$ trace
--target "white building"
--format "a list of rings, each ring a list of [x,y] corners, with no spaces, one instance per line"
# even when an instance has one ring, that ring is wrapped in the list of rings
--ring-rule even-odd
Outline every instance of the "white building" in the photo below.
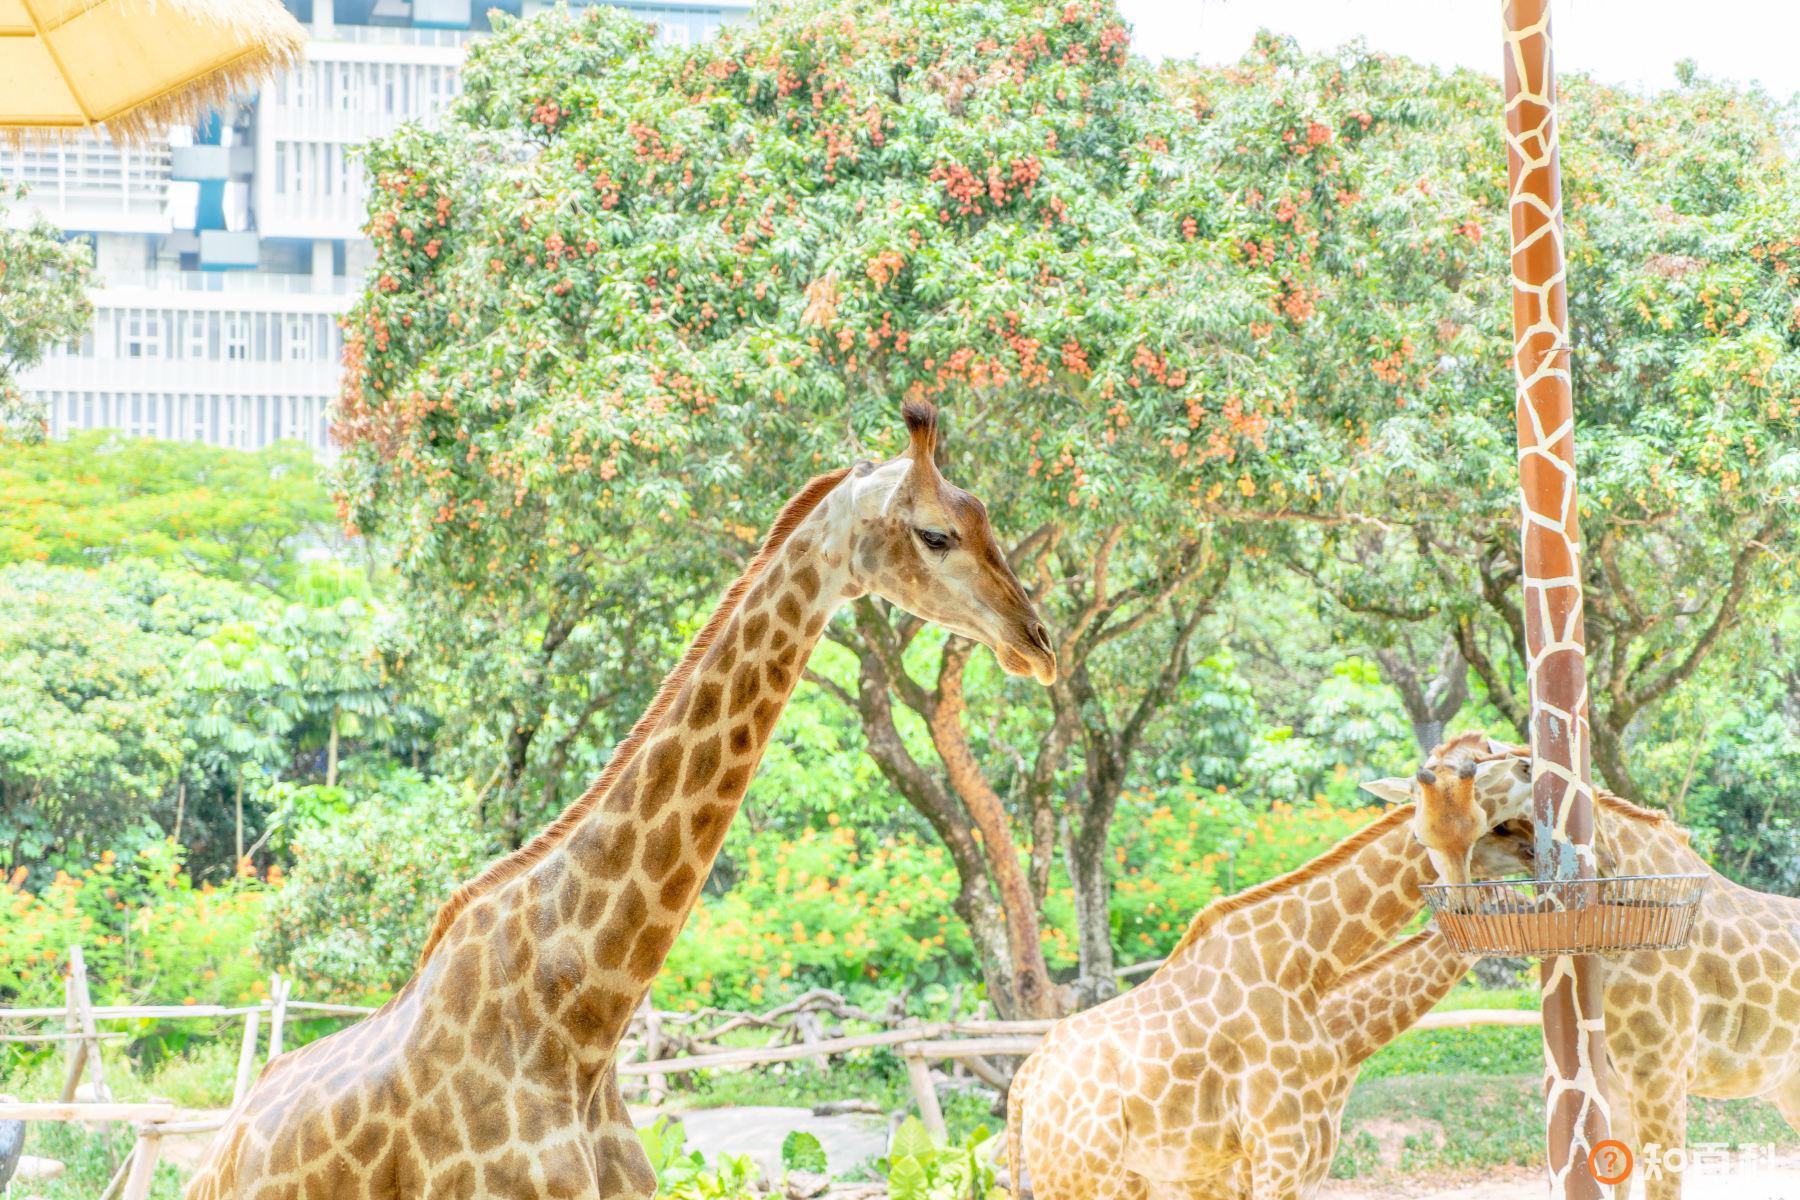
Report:
[[[433,118],[455,96],[464,48],[489,27],[469,0],[283,0],[312,33],[305,62],[207,126],[171,131],[167,145],[150,150],[120,150],[98,137],[16,150],[0,139],[0,182],[22,181],[30,189],[24,202],[0,217],[21,222],[35,209],[69,234],[90,240],[96,254],[95,324],[79,344],[57,351],[20,380],[47,404],[52,436],[90,427],[254,449],[285,437],[327,452],[327,408],[337,391],[342,342],[337,322],[358,293],[372,249],[361,233],[366,180],[348,150],[409,120]],[[689,45],[748,15],[749,0],[697,0],[692,4],[610,1],[657,24],[663,41]],[[536,0],[502,0],[482,7],[528,13],[544,6]]]

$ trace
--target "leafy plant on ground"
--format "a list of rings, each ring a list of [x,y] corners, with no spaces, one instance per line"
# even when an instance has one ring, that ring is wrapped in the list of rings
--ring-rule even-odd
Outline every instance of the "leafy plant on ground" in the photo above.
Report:
[[[680,1123],[660,1118],[651,1125],[639,1128],[638,1133],[658,1182],[657,1195],[675,1200],[755,1200],[762,1192],[755,1186],[760,1175],[751,1159],[742,1155],[719,1154],[713,1167],[709,1168],[701,1151],[686,1149],[686,1133]]]
[[[918,1117],[908,1117],[896,1130],[887,1158],[878,1165],[887,1178],[890,1200],[988,1200],[998,1190],[996,1172],[983,1153],[990,1136],[986,1129],[978,1129],[962,1142],[946,1144],[935,1142]]]

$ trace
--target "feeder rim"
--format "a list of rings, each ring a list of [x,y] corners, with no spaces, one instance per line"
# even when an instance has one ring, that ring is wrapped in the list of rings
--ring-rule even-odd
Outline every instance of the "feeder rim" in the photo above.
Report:
[[[1504,886],[1530,885],[1537,886],[1563,886],[1577,884],[1592,884],[1622,881],[1709,880],[1711,875],[1705,872],[1585,876],[1570,878],[1546,878],[1524,877],[1451,883],[1439,882],[1420,885],[1422,890],[1437,890],[1446,891]]]

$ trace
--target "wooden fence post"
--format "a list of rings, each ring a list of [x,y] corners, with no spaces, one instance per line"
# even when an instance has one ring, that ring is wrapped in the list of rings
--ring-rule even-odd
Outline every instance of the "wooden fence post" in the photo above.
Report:
[[[271,992],[272,1010],[269,1038],[268,1060],[272,1061],[283,1052],[284,1029],[287,1011],[288,996],[291,989],[291,983],[278,972],[272,976]]]
[[[815,1013],[808,1011],[802,1011],[795,1016],[795,1027],[803,1044],[811,1045],[823,1040],[823,1026]],[[814,1066],[822,1073],[828,1071],[830,1065],[828,1056],[822,1053],[811,1059]]]
[[[646,995],[642,1003],[641,1014],[645,1023],[644,1060],[654,1062],[660,1058],[663,1044],[661,1015],[654,1008],[650,997]],[[645,1102],[651,1105],[659,1105],[665,1099],[667,1091],[667,1077],[659,1072],[647,1076]]]
[[[232,1107],[236,1108],[243,1099],[250,1085],[254,1071],[257,1041],[260,1022],[260,1010],[252,1009],[245,1013],[245,1022],[234,1086]]]
[[[121,1200],[146,1200],[149,1194],[155,1170],[160,1154],[162,1135],[159,1131],[146,1129],[141,1131],[131,1157],[130,1170],[125,1182]]]
[[[915,1100],[919,1108],[921,1121],[935,1140],[942,1141],[947,1140],[947,1128],[931,1077],[929,1061],[921,1053],[908,1053],[904,1059]]]
[[[72,1051],[61,1097],[64,1102],[73,1100],[85,1069],[91,1062],[95,1093],[94,1100],[101,1103],[111,1098],[105,1083],[99,1036],[94,1016],[83,951],[78,943],[69,947],[69,973],[65,986],[68,1008],[65,1023],[70,1032],[79,1035],[79,1040],[72,1043]]]

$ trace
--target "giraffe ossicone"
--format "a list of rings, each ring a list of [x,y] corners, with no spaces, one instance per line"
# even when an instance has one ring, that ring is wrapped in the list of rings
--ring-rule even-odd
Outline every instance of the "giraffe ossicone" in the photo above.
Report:
[[[415,1197],[650,1197],[656,1182],[616,1086],[616,1045],[692,907],[782,710],[831,614],[847,600],[870,593],[993,649],[1005,670],[1052,683],[1057,663],[1049,636],[998,546],[980,501],[944,479],[935,464],[936,412],[911,402],[902,409],[911,439],[905,456],[819,475],[786,504],[753,561],[732,587],[598,780],[538,837],[458,891],[442,909],[414,977],[368,1020],[275,1059],[231,1114],[186,1191],[187,1200]]]

